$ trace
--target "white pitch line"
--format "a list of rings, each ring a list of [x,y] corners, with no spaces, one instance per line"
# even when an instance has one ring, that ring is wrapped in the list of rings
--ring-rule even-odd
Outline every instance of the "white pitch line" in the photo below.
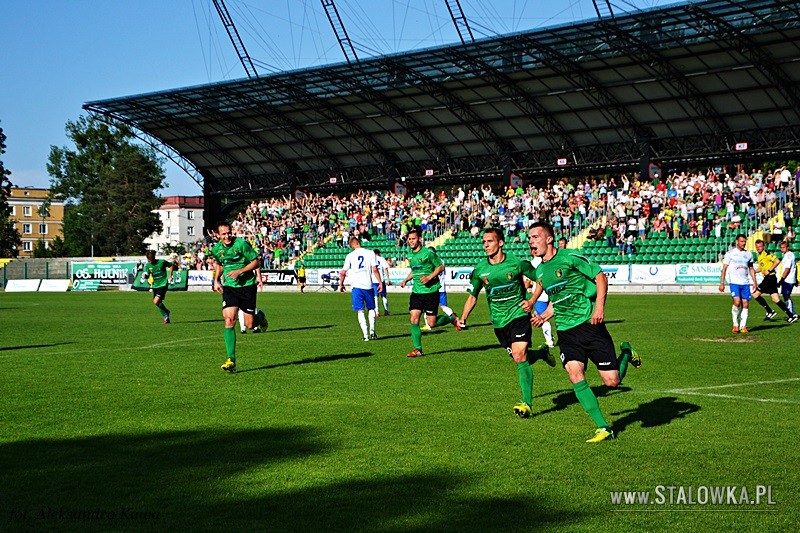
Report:
[[[791,378],[779,380],[763,381],[731,384],[701,387],[683,388],[671,389],[664,392],[677,393],[687,393],[691,391],[708,390],[740,387],[749,386],[772,384],[784,383],[800,381],[800,377],[796,378]]]
[[[754,401],[764,403],[800,404],[800,401],[786,400],[781,399],[759,398],[731,395],[709,393],[693,392],[671,390],[662,392],[667,393],[672,393],[686,395],[690,395],[717,398]]]

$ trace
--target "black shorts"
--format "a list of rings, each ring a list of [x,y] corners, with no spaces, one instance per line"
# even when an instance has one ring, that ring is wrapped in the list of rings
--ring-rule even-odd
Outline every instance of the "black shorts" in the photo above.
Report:
[[[568,361],[579,361],[586,365],[587,360],[591,360],[599,370],[618,370],[619,366],[614,343],[604,323],[593,325],[589,321],[569,329],[557,331],[561,362],[565,366]]]
[[[530,315],[526,315],[515,319],[502,328],[494,328],[495,335],[502,346],[511,354],[511,347],[513,343],[520,342],[525,342],[530,346],[532,335],[532,327],[530,321]]]
[[[758,286],[758,291],[764,294],[770,295],[775,294],[779,292],[778,287],[778,283],[776,274],[771,274],[763,277],[762,281]]]
[[[160,298],[161,301],[164,301],[168,290],[168,286],[166,284],[165,286],[157,288],[152,288],[154,298],[156,297]]]
[[[438,314],[439,302],[439,292],[427,293],[414,293],[412,292],[410,296],[409,307],[409,311],[416,310],[422,311],[427,315],[434,316]]]
[[[298,277],[298,283],[301,284],[305,284],[306,282],[306,277],[304,276],[302,277]]]
[[[256,315],[257,284],[252,285],[243,287],[233,287],[223,286],[223,300],[222,305],[223,309],[233,307],[237,308],[248,314]]]

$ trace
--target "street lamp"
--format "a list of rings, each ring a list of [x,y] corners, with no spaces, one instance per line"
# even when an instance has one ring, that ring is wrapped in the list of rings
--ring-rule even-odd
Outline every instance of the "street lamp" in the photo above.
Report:
[[[89,218],[90,226],[90,248],[91,258],[94,258],[94,249],[93,226],[93,222],[90,216]],[[86,217],[86,215],[82,213],[78,212],[76,214],[81,217]]]

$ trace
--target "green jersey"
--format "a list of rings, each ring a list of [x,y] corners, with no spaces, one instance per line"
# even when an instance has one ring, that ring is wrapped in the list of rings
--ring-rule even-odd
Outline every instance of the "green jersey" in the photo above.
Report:
[[[234,270],[240,269],[259,257],[259,253],[246,240],[239,238],[234,238],[230,246],[226,246],[220,241],[216,243],[210,251],[210,255],[223,267],[222,282],[223,286],[234,287],[243,287],[256,284],[255,271],[250,271],[239,275],[236,279],[232,279],[227,276],[228,273]]]
[[[160,259],[154,263],[146,262],[143,268],[143,270],[146,279],[152,277],[152,288],[161,288],[168,285],[168,269],[177,266],[173,262]]]
[[[413,281],[412,292],[419,294],[437,293],[441,285],[438,276],[434,276],[427,284],[423,284],[419,279],[423,276],[430,276],[439,266],[443,264],[440,258],[428,248],[423,246],[419,251],[410,253],[408,258],[412,272],[412,277]]]
[[[536,269],[537,282],[541,284],[544,290],[548,295],[553,306],[557,330],[563,331],[577,326],[590,320],[594,310],[594,301],[597,291],[594,279],[602,270],[600,266],[591,262],[585,257],[578,254],[564,253],[564,250],[557,250],[556,255],[547,261],[543,261]]]
[[[491,320],[494,328],[501,328],[518,318],[527,316],[521,305],[527,294],[523,277],[532,280],[536,279],[536,269],[527,261],[523,261],[512,254],[505,253],[505,258],[501,263],[491,264],[487,258],[482,259],[473,270],[471,278],[471,286],[467,293],[477,297],[482,287],[485,287]]]

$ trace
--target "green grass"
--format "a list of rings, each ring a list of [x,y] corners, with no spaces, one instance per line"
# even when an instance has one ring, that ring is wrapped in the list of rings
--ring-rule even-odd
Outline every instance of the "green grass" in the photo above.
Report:
[[[165,327],[146,294],[105,292],[94,294],[0,294],[3,409],[0,413],[0,527],[4,530],[161,530],[568,531],[790,531],[798,528],[800,472],[797,452],[799,390],[798,347],[800,324],[763,323],[761,309],[754,305],[747,339],[730,334],[730,299],[725,296],[611,296],[606,313],[615,342],[629,340],[645,359],[642,369],[631,369],[622,389],[600,394],[600,407],[620,433],[618,440],[592,445],[584,443],[594,426],[575,399],[564,371],[535,364],[534,418],[522,421],[511,414],[519,395],[515,368],[493,335],[483,295],[465,333],[448,328],[424,335],[425,358],[410,360],[406,295],[390,295],[394,315],[378,319],[380,341],[363,343],[347,294],[263,294],[258,297],[271,323],[267,334],[238,336],[238,374],[228,375],[218,369],[224,358],[219,296],[203,293],[169,294],[174,324]],[[656,486],[771,485],[775,506],[612,506],[609,491],[654,491]],[[68,520],[57,512],[106,512],[97,520]],[[465,296],[452,293],[451,302],[459,312]],[[592,386],[601,383],[593,367],[588,374]],[[736,387],[678,391],[731,384]]]

